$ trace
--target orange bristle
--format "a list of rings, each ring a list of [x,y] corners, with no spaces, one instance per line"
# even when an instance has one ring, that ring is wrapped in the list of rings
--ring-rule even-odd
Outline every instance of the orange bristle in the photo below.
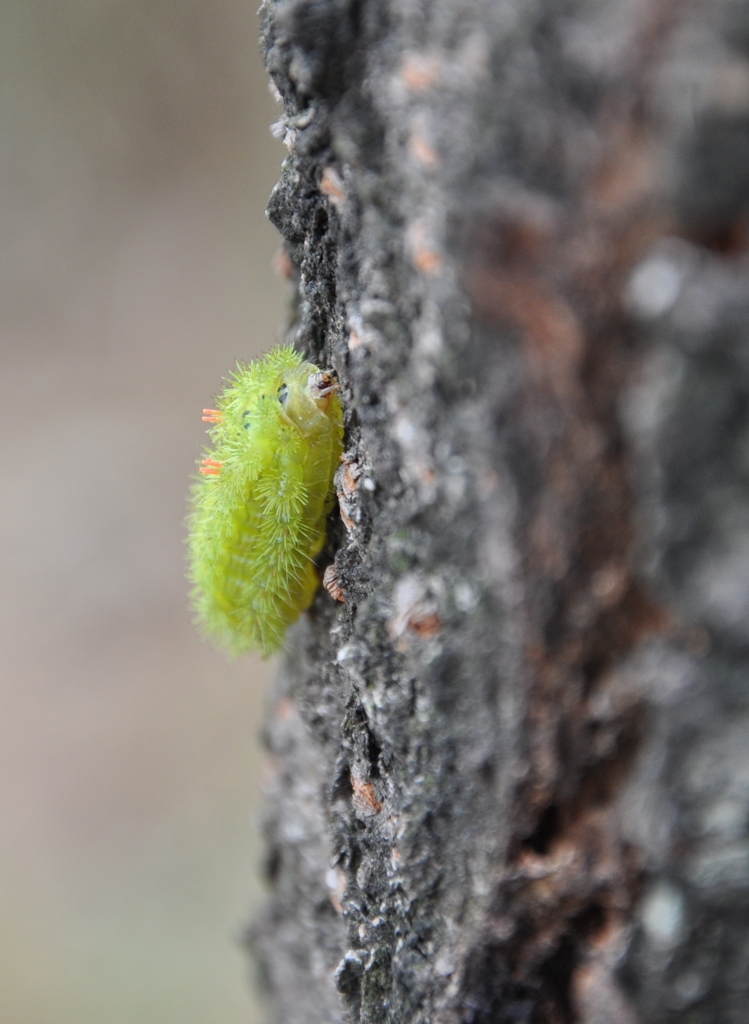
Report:
[[[211,409],[203,409],[203,414],[202,418],[203,422],[215,423],[219,423],[223,420],[223,415],[219,410]]]
[[[202,459],[202,465],[199,469],[199,472],[204,475],[219,475],[221,469],[224,463],[208,458]]]

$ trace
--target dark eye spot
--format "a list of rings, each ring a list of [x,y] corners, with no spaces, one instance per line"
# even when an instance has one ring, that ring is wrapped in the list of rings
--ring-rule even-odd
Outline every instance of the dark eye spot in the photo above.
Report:
[[[285,382],[279,386],[277,394],[278,400],[282,405],[286,402],[288,395],[288,386]]]
[[[243,425],[245,429],[249,429],[251,425],[251,414],[249,410],[244,410],[242,417],[243,421]]]

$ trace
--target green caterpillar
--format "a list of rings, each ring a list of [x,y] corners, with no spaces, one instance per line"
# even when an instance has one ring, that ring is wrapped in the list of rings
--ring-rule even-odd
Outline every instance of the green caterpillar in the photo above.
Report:
[[[283,346],[246,365],[239,364],[213,409],[204,410],[203,420],[212,424],[209,432],[213,445],[199,467],[202,478],[194,486],[189,524],[189,577],[193,584],[192,600],[200,624],[234,654],[254,649],[269,655],[281,646],[286,628],[311,604],[320,581],[312,561],[326,543],[326,519],[335,502],[333,478],[343,450],[342,408],[334,376],[308,362],[290,346]]]

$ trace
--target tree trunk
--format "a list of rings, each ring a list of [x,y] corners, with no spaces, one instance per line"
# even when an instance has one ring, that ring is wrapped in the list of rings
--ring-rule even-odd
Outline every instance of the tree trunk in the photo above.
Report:
[[[263,10],[266,63],[286,108],[280,125],[290,152],[268,209],[283,238],[298,296],[288,338],[341,379],[349,450],[337,478],[341,513],[330,529],[338,605],[322,589],[309,615],[290,631],[267,732],[273,767],[267,828],[272,898],[251,939],[279,1019],[289,1024],[326,1022],[616,1024],[745,1024],[749,1018],[749,697],[745,676],[749,635],[749,271],[749,4],[735,0],[266,0]]]

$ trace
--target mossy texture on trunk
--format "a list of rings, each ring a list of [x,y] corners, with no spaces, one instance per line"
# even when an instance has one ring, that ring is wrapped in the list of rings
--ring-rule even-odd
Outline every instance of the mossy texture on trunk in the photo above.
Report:
[[[340,511],[330,529],[334,601],[322,590],[304,620],[290,631],[266,732],[273,763],[267,826],[270,899],[251,941],[278,1019],[288,1024],[346,1021],[403,1024],[637,1024],[743,1024],[749,1004],[749,688],[749,276],[745,254],[749,197],[749,11],[745,4],[567,0],[269,0],[262,9],[267,66],[285,105],[279,128],[290,151],[268,209],[282,236],[296,297],[287,335],[315,364],[336,369],[342,386],[347,451],[337,477]]]

